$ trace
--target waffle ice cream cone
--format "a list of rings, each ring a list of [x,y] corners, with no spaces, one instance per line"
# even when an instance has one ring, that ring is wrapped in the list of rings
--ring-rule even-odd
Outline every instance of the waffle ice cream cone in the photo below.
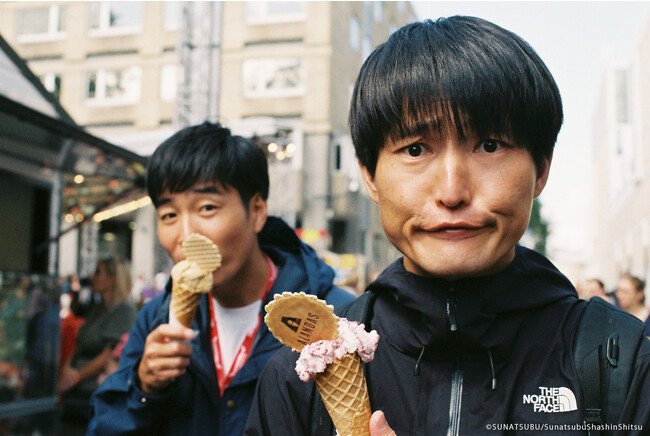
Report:
[[[170,306],[173,313],[179,323],[190,329],[202,294],[186,288],[173,282],[172,287],[172,297]]]
[[[196,234],[192,234],[183,242],[182,249],[186,259],[175,264],[171,271],[172,279],[172,296],[170,306],[170,320],[176,319],[183,326],[190,328],[192,324],[202,294],[210,292],[213,286],[212,277],[213,271],[221,265],[221,256],[217,246],[204,236]]]
[[[266,306],[267,313],[265,320],[271,332],[284,344],[300,352],[301,356],[296,365],[296,371],[301,379],[306,382],[313,376],[317,388],[340,436],[370,436],[368,425],[371,414],[368,392],[361,361],[372,361],[379,337],[376,332],[366,332],[363,325],[335,316],[331,306],[313,296],[302,293],[296,295],[286,292],[281,295],[276,295],[273,301]]]
[[[360,357],[356,352],[347,355],[341,360],[336,360],[327,366],[324,372],[313,376],[316,385],[331,418],[340,436],[370,436],[368,425],[372,412],[370,406],[368,392]]]

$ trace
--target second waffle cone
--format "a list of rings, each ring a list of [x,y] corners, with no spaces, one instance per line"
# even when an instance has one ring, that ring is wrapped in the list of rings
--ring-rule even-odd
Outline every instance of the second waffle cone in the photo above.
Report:
[[[368,393],[361,360],[357,352],[346,355],[342,360],[336,360],[327,366],[324,372],[313,375],[316,385],[336,429],[340,436],[370,436],[368,424],[372,412],[370,406]]]

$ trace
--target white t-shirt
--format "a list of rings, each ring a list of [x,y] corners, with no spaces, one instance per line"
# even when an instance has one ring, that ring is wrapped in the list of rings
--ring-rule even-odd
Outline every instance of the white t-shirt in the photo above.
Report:
[[[257,327],[262,301],[258,300],[251,304],[243,307],[233,308],[223,308],[213,296],[212,298],[217,325],[222,362],[225,373],[229,372],[235,357],[239,349],[247,334]]]

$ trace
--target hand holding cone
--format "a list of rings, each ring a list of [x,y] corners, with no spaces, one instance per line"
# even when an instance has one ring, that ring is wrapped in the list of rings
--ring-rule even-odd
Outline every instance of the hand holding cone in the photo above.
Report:
[[[218,248],[211,240],[200,234],[192,234],[182,243],[182,250],[187,259],[177,263],[172,269],[172,289],[171,310],[179,323],[186,327],[190,328],[202,293],[209,293],[212,288],[212,274],[221,264],[221,255]]]
[[[365,362],[371,360],[379,338],[376,332],[366,333],[358,323],[351,323],[334,315],[332,307],[312,295],[285,292],[281,295],[276,295],[273,301],[265,307],[267,313],[265,321],[269,329],[280,342],[302,352],[295,370],[305,382],[312,375],[318,390],[340,436],[370,436],[368,425],[371,413],[367,387],[359,354],[347,339],[352,329],[360,335],[367,334],[370,338],[353,338],[353,342],[369,342],[359,347],[359,352],[363,354]],[[303,356],[313,348],[327,348],[334,344],[338,349],[332,353],[327,353],[325,360],[321,358],[303,361]]]

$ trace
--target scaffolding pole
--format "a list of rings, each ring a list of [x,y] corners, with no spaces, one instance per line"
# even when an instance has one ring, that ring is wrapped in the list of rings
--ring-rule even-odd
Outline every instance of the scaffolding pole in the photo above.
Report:
[[[179,76],[174,118],[174,127],[178,129],[206,121],[217,122],[219,117],[219,89],[221,62],[221,44],[222,2],[207,2],[183,2],[181,24],[178,46]]]

